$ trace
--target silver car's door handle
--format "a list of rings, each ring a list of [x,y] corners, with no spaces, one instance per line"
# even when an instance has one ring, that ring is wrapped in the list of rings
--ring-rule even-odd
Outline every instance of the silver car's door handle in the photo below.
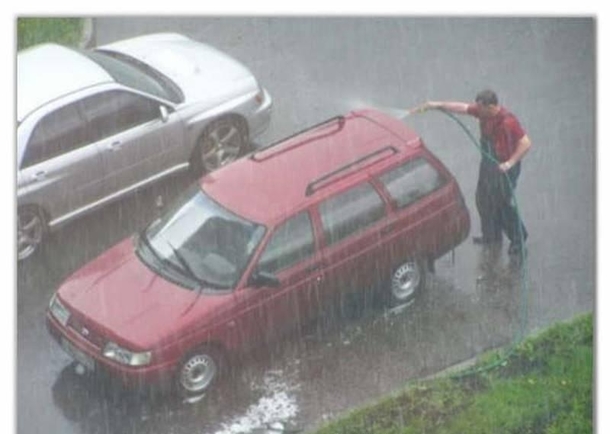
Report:
[[[36,181],[38,181],[42,180],[46,178],[46,171],[39,171],[33,175],[33,179]]]
[[[115,151],[119,150],[121,146],[121,142],[119,141],[115,141],[110,144],[108,148],[111,151]]]

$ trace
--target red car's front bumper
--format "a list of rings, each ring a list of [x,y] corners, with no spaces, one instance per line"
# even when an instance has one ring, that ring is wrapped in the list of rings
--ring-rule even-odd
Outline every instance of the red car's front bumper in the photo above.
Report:
[[[105,374],[120,379],[123,384],[130,387],[172,382],[175,365],[174,361],[155,363],[153,359],[151,365],[135,367],[120,364],[105,357],[101,354],[102,350],[89,342],[69,327],[63,327],[47,310],[46,319],[47,329],[51,335],[64,350],[75,360],[93,372]]]

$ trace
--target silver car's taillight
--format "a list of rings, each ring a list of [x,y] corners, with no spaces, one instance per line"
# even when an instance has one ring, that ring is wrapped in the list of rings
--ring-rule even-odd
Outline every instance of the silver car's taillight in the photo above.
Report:
[[[258,86],[258,92],[255,97],[255,101],[256,101],[258,105],[260,105],[264,102],[265,98],[265,94],[263,89],[259,84]]]

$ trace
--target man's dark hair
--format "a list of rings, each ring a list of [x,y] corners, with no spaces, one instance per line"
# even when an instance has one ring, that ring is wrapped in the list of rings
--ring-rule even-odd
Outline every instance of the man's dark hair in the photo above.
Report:
[[[478,93],[475,99],[475,102],[486,106],[491,105],[497,105],[498,103],[498,98],[495,92],[491,90],[487,89]]]

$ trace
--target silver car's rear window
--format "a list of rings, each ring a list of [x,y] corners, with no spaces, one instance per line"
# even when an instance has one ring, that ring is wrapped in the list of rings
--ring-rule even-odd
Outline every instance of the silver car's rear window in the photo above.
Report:
[[[98,64],[108,72],[117,82],[126,86],[161,98],[178,104],[184,100],[183,94],[175,83],[163,74],[147,65],[135,59],[120,53],[111,52],[100,50],[94,51],[82,51],[82,53]]]

